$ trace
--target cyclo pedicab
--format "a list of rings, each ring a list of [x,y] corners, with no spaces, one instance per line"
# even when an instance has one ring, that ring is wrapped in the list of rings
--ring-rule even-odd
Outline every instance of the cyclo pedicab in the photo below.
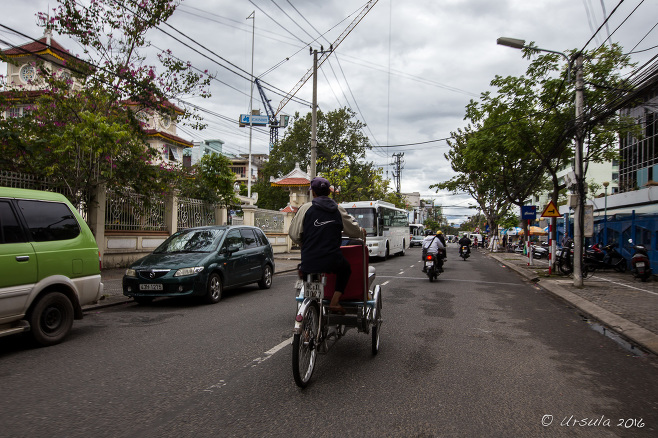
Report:
[[[377,285],[371,290],[375,277],[375,268],[368,265],[368,249],[363,240],[343,238],[341,251],[350,264],[352,272],[340,302],[345,310],[345,314],[334,313],[329,311],[328,307],[334,291],[335,275],[322,273],[301,275],[296,284],[297,296],[297,311],[294,328],[292,360],[293,375],[297,385],[302,388],[306,387],[310,380],[315,367],[318,353],[324,354],[328,352],[329,348],[351,328],[357,328],[357,332],[372,335],[372,354],[376,355],[379,349],[382,305],[381,286]]]

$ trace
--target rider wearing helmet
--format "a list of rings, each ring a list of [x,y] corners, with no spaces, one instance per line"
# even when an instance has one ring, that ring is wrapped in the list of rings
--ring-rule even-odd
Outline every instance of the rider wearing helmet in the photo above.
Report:
[[[445,247],[445,239],[440,230],[434,235],[429,234],[423,241],[422,246],[424,255],[426,253],[433,254],[437,257],[444,259],[446,254]],[[423,267],[423,271],[425,271],[425,267]]]

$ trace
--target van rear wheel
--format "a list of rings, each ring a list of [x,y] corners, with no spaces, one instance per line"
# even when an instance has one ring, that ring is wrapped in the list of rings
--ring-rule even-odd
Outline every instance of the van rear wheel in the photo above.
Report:
[[[29,314],[28,321],[31,327],[31,333],[33,338],[39,345],[46,346],[54,345],[61,342],[69,332],[72,326],[74,318],[74,312],[73,305],[67,296],[59,292],[52,292],[41,297]]]

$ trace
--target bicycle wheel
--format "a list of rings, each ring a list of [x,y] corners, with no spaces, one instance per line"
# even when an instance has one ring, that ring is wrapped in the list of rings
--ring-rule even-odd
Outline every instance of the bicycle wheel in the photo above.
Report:
[[[309,382],[315,366],[317,353],[316,342],[318,331],[318,311],[317,307],[313,305],[309,305],[304,312],[302,330],[300,334],[295,334],[293,338],[293,354],[292,356],[293,374],[296,384],[301,388],[305,388]]]

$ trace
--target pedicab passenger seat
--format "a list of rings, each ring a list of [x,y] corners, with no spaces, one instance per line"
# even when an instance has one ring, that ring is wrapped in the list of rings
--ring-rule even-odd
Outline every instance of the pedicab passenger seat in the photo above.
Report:
[[[352,271],[346,289],[341,297],[341,302],[363,302],[368,300],[368,291],[375,278],[375,268],[368,266],[367,247],[364,254],[364,246],[360,245],[349,245],[341,246],[341,252],[350,264]],[[327,281],[324,291],[324,296],[325,300],[330,300],[333,295],[335,287],[336,274],[327,274]],[[364,280],[364,272],[368,273],[367,284]]]

